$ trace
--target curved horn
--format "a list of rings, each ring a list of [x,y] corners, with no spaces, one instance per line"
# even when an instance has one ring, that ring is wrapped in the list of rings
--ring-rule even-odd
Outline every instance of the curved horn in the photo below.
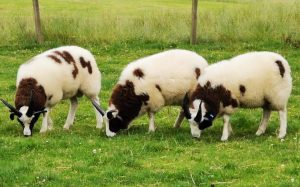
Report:
[[[26,113],[27,116],[32,116],[34,112],[33,109],[34,109],[33,96],[33,90],[31,90],[30,95],[30,100],[28,108],[28,111]]]
[[[3,104],[7,106],[10,110],[10,112],[11,112],[18,116],[19,117],[23,116],[22,115],[22,113],[20,112],[14,107],[7,102],[1,98],[0,100],[1,100]]]
[[[109,120],[113,118],[113,114],[111,113],[116,112],[118,111],[116,110],[111,110],[107,112],[107,117]],[[123,121],[123,118],[119,115],[117,113],[116,118],[117,118],[122,121]]]
[[[37,111],[32,114],[35,115],[43,113],[43,114],[47,112],[47,110],[40,110],[42,111]]]
[[[200,123],[200,122],[202,118],[202,111],[201,107],[202,103],[202,99],[199,105],[198,111],[194,119],[195,122]]]
[[[97,110],[98,112],[99,110],[99,112],[103,117],[105,115],[105,111],[100,107],[100,105],[93,100],[92,99],[92,103]]]
[[[182,107],[186,118],[189,119],[191,119],[191,114],[189,110],[189,101],[188,94],[186,93],[184,98]]]

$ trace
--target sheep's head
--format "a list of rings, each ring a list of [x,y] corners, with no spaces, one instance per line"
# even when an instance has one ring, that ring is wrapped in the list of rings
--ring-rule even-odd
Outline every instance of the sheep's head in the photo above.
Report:
[[[217,114],[218,113],[210,108],[208,103],[206,103],[200,99],[195,99],[191,104],[192,107],[190,107],[190,103],[188,95],[186,93],[183,103],[183,109],[186,117],[189,121],[191,125],[198,126],[199,129],[202,130],[211,126],[213,121],[215,118]]]
[[[26,136],[31,136],[32,134],[32,130],[41,113],[45,113],[46,111],[47,110],[35,111],[34,112],[33,104],[32,95],[31,97],[29,106],[23,106],[18,110],[7,102],[6,100],[0,99],[4,105],[8,107],[10,110],[10,119],[13,120],[16,115],[18,120],[23,129],[23,135]]]
[[[106,113],[106,121],[105,119],[106,125],[106,135],[110,137],[114,136],[114,135],[122,129],[127,129],[129,123],[128,120],[126,120],[120,115],[118,110],[116,109],[111,109],[113,110],[108,110]]]
[[[106,136],[112,137],[116,135],[116,133],[122,129],[127,129],[129,124],[133,119],[139,115],[142,106],[147,106],[150,98],[147,93],[135,94],[135,86],[132,81],[127,80],[124,84],[117,84],[114,89],[111,96],[109,103],[109,108],[105,114],[104,118],[106,126]]]
[[[128,125],[118,113],[119,113],[118,110],[114,109],[108,110],[106,113],[99,105],[99,104],[93,101],[92,102],[94,106],[104,118],[105,123],[106,127],[106,135],[110,137],[111,137],[115,136],[118,131],[122,129],[126,129]]]

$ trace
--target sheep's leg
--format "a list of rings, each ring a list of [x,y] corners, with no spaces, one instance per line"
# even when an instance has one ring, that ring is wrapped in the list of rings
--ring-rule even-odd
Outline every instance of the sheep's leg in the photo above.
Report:
[[[78,102],[76,97],[74,97],[70,99],[71,102],[69,111],[67,119],[64,126],[62,127],[67,130],[69,129],[71,125],[73,125],[74,120],[75,116],[75,113],[78,106]]]
[[[283,139],[285,137],[287,129],[287,110],[285,106],[284,109],[279,111],[280,125],[279,133],[278,138]]]
[[[233,130],[230,122],[228,126],[229,135],[232,134],[233,134]]]
[[[154,113],[152,112],[148,112],[148,115],[150,119],[149,124],[149,132],[155,132],[155,128]]]
[[[94,107],[96,118],[96,123],[97,121],[96,128],[101,129],[103,128],[103,116],[99,113],[95,107]],[[100,104],[99,97],[97,96],[90,99],[95,102],[100,106]]]
[[[48,130],[52,130],[53,128],[53,122],[50,116],[51,110],[50,108],[48,111],[48,114],[49,112],[47,120],[48,126],[47,125]]]
[[[269,117],[270,119],[271,110],[265,109],[263,109],[263,117],[260,124],[258,129],[256,133],[257,136],[259,136],[265,133],[266,128],[267,128]]]
[[[174,125],[172,126],[175,128],[179,128],[181,125],[184,118],[184,111],[181,109],[177,117]]]
[[[46,112],[47,111],[44,115],[43,117],[42,124],[40,131],[40,133],[43,133],[47,131],[48,127],[48,121],[49,113],[50,109],[48,108],[46,108]]]
[[[228,138],[230,134],[231,125],[229,121],[230,120],[230,116],[228,115],[223,115],[223,123],[224,121],[223,127],[223,131],[221,139],[221,141],[225,141],[229,139]]]

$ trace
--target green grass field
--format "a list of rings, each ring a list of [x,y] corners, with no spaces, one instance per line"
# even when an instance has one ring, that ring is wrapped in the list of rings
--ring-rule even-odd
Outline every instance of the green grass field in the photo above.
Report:
[[[107,107],[112,88],[116,82],[121,71],[130,62],[141,57],[172,48],[182,48],[196,51],[212,63],[246,52],[266,50],[280,53],[289,61],[292,71],[293,89],[288,106],[288,133],[283,142],[277,138],[279,124],[277,112],[273,112],[265,135],[256,138],[255,134],[262,114],[262,110],[241,110],[233,115],[231,119],[234,133],[227,142],[221,142],[222,120],[218,119],[212,128],[206,129],[199,140],[192,138],[186,119],[180,129],[172,129],[179,107],[166,107],[156,115],[157,129],[155,133],[148,134],[148,120],[146,116],[136,119],[129,130],[123,131],[115,138],[107,138],[104,132],[95,128],[96,122],[93,109],[86,98],[80,98],[74,126],[70,131],[64,131],[62,127],[66,119],[70,101],[63,101],[53,109],[54,130],[43,134],[39,134],[41,120],[36,124],[33,136],[29,138],[23,138],[21,126],[15,121],[10,121],[8,109],[0,105],[0,186],[156,186],[209,186],[213,184],[217,186],[300,186],[300,180],[300,64],[300,7],[300,2],[291,0],[275,0],[270,3],[246,0],[200,1],[199,16],[199,44],[192,46],[188,44],[189,39],[190,1],[180,0],[147,0],[143,1],[133,0],[120,1],[114,0],[62,0],[44,0],[40,1],[45,43],[39,45],[35,43],[31,1],[14,0],[0,0],[0,85],[0,97],[12,102],[14,101],[16,75],[19,65],[44,50],[66,44],[76,44],[91,50],[95,56],[102,75],[102,88],[100,96],[103,108]]]

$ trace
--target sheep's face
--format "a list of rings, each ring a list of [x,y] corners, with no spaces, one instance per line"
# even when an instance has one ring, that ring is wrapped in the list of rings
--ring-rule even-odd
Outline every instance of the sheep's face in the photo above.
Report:
[[[32,135],[32,131],[34,126],[40,115],[40,113],[36,114],[34,114],[27,111],[29,111],[29,107],[27,106],[22,106],[19,111],[22,114],[19,118],[19,115],[17,119],[23,128],[23,135],[26,136],[30,136]]]
[[[106,112],[105,120],[106,122],[106,135],[110,137],[111,137],[115,136],[117,132],[118,132],[122,129],[127,129],[128,125],[128,122],[124,120],[122,116],[120,116],[118,110],[111,110]]]
[[[23,135],[26,136],[31,136],[32,134],[32,130],[41,113],[45,113],[46,112],[45,110],[37,111],[33,111],[32,103],[31,106],[23,106],[18,110],[6,101],[2,99],[0,99],[4,105],[8,107],[10,110],[10,119],[14,121],[14,117],[17,116],[17,119],[23,128]]]
[[[208,104],[207,104],[203,101],[199,99],[196,99],[189,105],[188,97],[186,96],[184,100],[183,108],[185,113],[185,115],[188,119],[190,123],[192,131],[192,134],[195,134],[195,137],[200,136],[200,132],[194,133],[193,132],[193,128],[196,132],[197,131],[196,128],[197,126],[199,130],[203,130],[208,127],[212,125],[212,123],[216,116],[216,113],[211,110]]]

